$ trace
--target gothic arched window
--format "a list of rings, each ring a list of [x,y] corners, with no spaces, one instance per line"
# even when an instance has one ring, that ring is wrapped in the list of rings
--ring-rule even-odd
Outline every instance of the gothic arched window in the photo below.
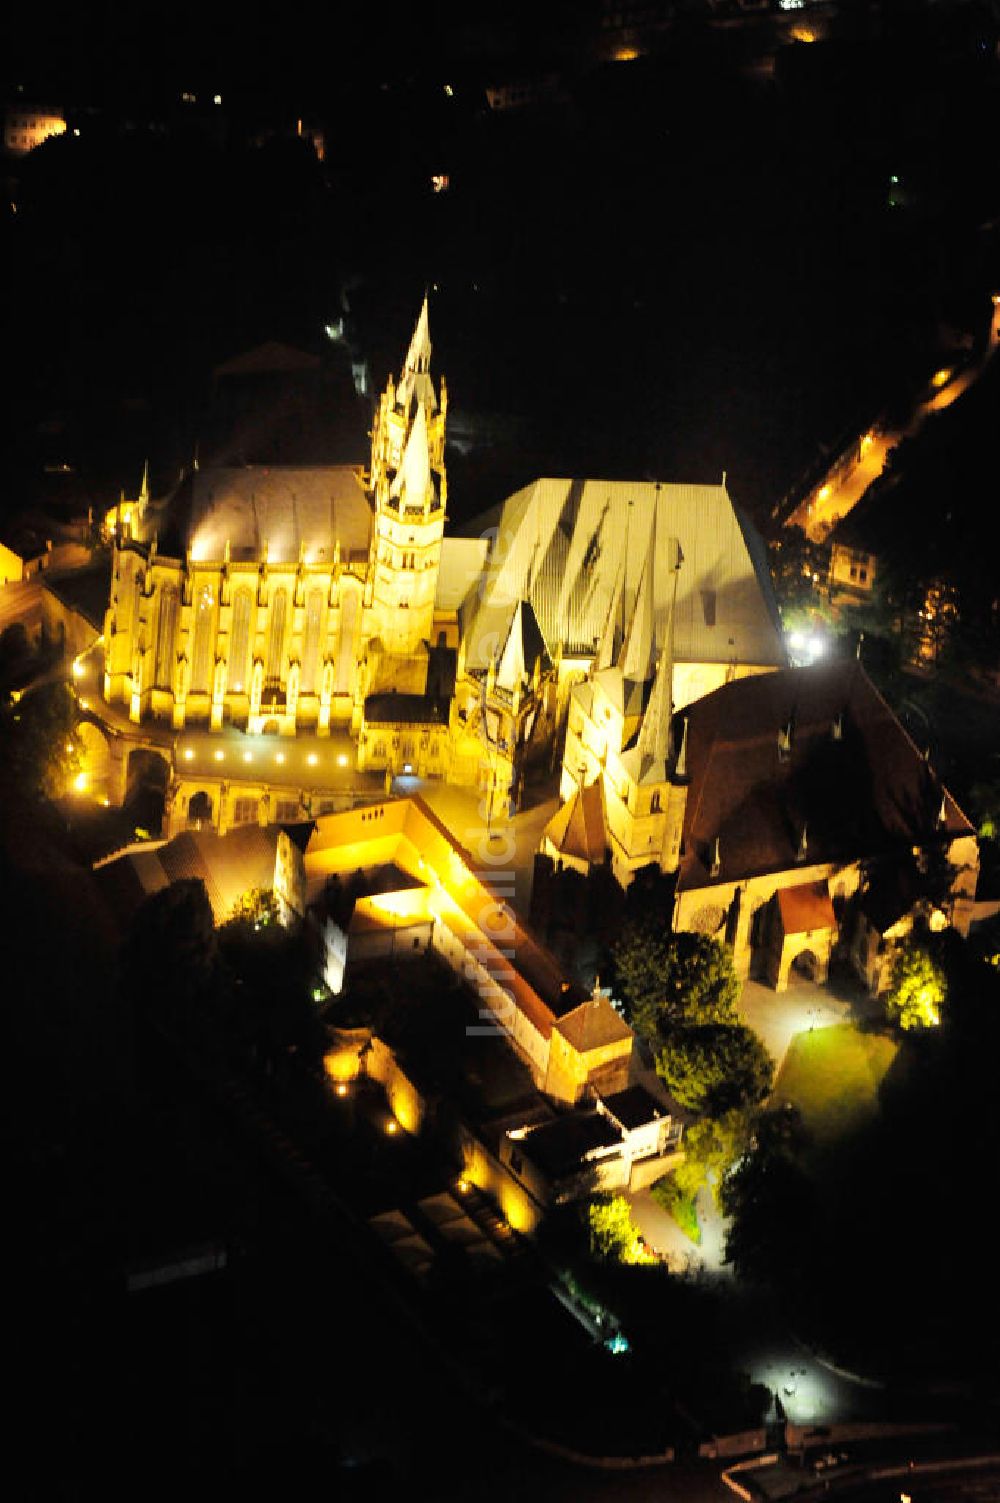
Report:
[[[275,591],[272,599],[271,618],[265,673],[265,678],[269,687],[277,687],[280,683],[287,612],[287,592],[284,588]]]
[[[320,633],[323,604],[323,590],[314,588],[308,595],[306,605],[306,615],[300,687],[302,693],[314,693],[320,642]]]
[[[228,666],[227,691],[233,693],[244,693],[247,688],[250,646],[250,623],[254,600],[253,592],[249,588],[243,587],[236,591],[234,599],[232,631]]]
[[[212,587],[206,585],[199,592],[196,612],[191,687],[192,693],[209,692],[215,636],[215,599]]]
[[[178,605],[178,589],[171,584],[161,588],[156,644],[154,685],[159,688],[168,689],[172,687]]]

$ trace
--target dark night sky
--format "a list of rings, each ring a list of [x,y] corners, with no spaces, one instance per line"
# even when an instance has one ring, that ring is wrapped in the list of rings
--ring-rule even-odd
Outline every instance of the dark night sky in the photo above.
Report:
[[[448,375],[456,417],[500,413],[517,424],[515,439],[454,471],[456,515],[495,501],[504,487],[546,470],[714,479],[726,468],[734,493],[762,517],[818,447],[868,417],[914,366],[935,359],[945,325],[979,332],[994,240],[976,231],[1000,203],[995,154],[981,162],[977,145],[996,117],[997,73],[962,20],[940,45],[918,35],[859,46],[786,49],[774,91],[747,83],[729,33],[693,34],[676,53],[620,68],[579,67],[579,7],[545,7],[546,28],[527,7],[401,7],[348,13],[294,3],[261,19],[233,5],[22,9],[8,54],[34,84],[78,104],[177,115],[180,88],[222,93],[233,133],[224,152],[193,144],[95,143],[90,115],[81,119],[88,141],[27,163],[14,256],[20,267],[13,325],[26,398],[24,432],[51,406],[81,405],[91,434],[95,411],[143,401],[189,447],[198,387],[213,363],[267,336],[311,344],[348,283],[360,342],[379,384],[395,361],[423,286],[436,284],[434,323],[438,367]],[[490,117],[483,106],[482,81],[543,67],[562,55],[569,102],[541,118]],[[328,150],[323,172],[286,152],[246,154],[233,146],[239,130],[262,121],[280,125],[307,111],[325,125]],[[108,463],[118,450],[129,475],[151,440],[136,421],[106,420]],[[889,206],[889,174],[903,174],[908,203]],[[451,171],[451,193],[434,199],[428,175]]]

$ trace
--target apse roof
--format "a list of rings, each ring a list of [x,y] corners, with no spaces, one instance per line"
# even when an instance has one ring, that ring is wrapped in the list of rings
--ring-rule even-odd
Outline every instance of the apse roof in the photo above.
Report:
[[[307,562],[331,561],[338,543],[342,559],[367,553],[373,517],[356,467],[344,466],[259,466],[204,468],[191,473],[180,488],[175,501],[188,512],[183,525],[186,545],[191,547],[195,559],[221,560],[228,540],[233,562],[259,558],[266,540],[269,563],[295,562],[304,548]]]

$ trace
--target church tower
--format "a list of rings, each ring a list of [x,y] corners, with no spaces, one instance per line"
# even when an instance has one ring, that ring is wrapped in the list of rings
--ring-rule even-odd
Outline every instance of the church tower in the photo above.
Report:
[[[433,643],[434,609],[447,497],[444,452],[447,393],[442,379],[439,398],[430,373],[431,348],[427,300],[425,296],[398,383],[389,378],[373,423],[369,486],[374,512],[367,592],[368,691],[391,690],[422,694],[426,686],[427,650]]]

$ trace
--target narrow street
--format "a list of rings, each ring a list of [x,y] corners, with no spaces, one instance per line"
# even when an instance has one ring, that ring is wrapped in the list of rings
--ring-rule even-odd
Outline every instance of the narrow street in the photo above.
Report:
[[[929,384],[934,393],[916,405],[908,423],[902,427],[877,431],[871,430],[860,437],[858,455],[838,476],[833,469],[815,485],[785,521],[784,527],[800,527],[813,542],[823,542],[836,525],[855,507],[872,483],[882,474],[889,452],[902,441],[915,436],[929,416],[947,409],[978,380],[993,357],[1000,343],[1000,298],[999,294],[994,300],[988,345],[980,357],[960,368],[944,366],[932,375]]]

